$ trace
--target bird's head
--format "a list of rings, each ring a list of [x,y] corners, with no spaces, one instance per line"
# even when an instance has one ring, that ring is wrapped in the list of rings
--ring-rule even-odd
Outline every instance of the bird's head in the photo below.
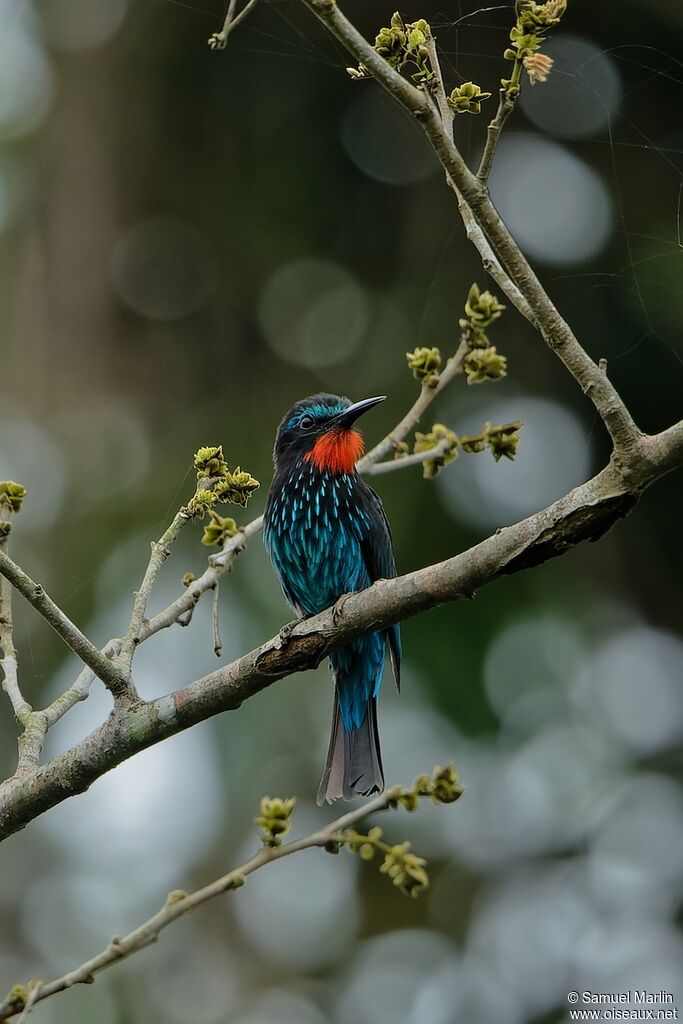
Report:
[[[346,398],[328,394],[318,394],[297,402],[284,417],[278,429],[273,453],[276,466],[285,460],[302,458],[313,463],[320,471],[327,470],[334,472],[352,472],[363,451],[363,440],[361,435],[354,427],[356,420],[366,411],[384,400],[386,396],[375,397],[352,403]]]

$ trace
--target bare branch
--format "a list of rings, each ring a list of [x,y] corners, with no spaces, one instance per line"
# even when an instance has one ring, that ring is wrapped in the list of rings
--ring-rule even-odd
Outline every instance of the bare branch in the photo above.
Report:
[[[71,649],[102,681],[112,693],[116,700],[130,696],[129,683],[124,674],[100,651],[90,641],[69,619],[47,594],[42,586],[34,582],[4,551],[0,550],[0,575],[11,583],[42,616]]]
[[[205,903],[225,893],[240,888],[247,877],[259,869],[305,849],[329,847],[330,843],[345,843],[346,831],[369,816],[398,806],[398,802],[404,792],[400,787],[394,787],[381,795],[349,811],[322,828],[306,836],[278,846],[265,846],[239,867],[234,869],[207,885],[191,893],[178,890],[169,894],[163,908],[125,936],[112,939],[103,951],[64,975],[51,981],[34,983],[28,990],[28,998],[24,1004],[24,995],[17,995],[17,988],[0,1004],[0,1021],[7,1021],[18,1013],[53,995],[79,984],[94,983],[96,975],[146,948],[157,941],[161,932],[175,921]]]
[[[96,677],[96,673],[86,665],[72,685],[46,707],[43,712],[46,717],[48,730],[78,703],[86,699],[93,681]],[[102,648],[101,653],[109,659],[116,656],[120,651],[121,641],[117,639],[112,639]]]
[[[643,438],[627,462],[616,458],[596,476],[545,509],[511,526],[505,527],[464,553],[395,579],[379,581],[366,590],[346,597],[342,604],[294,625],[285,642],[280,635],[231,663],[169,695],[150,702],[115,708],[105,723],[67,752],[28,774],[0,784],[0,839],[5,838],[51,807],[84,790],[98,777],[139,751],[216,714],[239,707],[242,702],[285,676],[317,666],[330,652],[371,629],[378,630],[443,603],[472,597],[477,590],[500,577],[528,568],[565,553],[575,544],[597,539],[632,508],[643,490],[662,475],[683,465],[683,421],[658,435]]]
[[[477,177],[481,182],[486,183],[490,174],[497,145],[505,123],[515,107],[515,100],[505,89],[501,89],[498,108],[495,116],[488,126],[485,146],[477,173]]]
[[[150,558],[139,589],[135,595],[130,623],[126,634],[122,642],[118,662],[123,672],[129,676],[135,651],[143,637],[146,610],[153,587],[162,565],[170,554],[170,548],[190,518],[182,508],[158,541],[152,542]]]
[[[212,610],[212,627],[214,654],[219,658],[222,651],[222,643],[220,635],[219,614],[219,593],[220,584],[216,583],[213,591]]]
[[[33,710],[29,702],[22,695],[19,684],[17,659],[13,641],[12,587],[9,581],[3,576],[0,582],[0,646],[2,653],[0,660],[0,667],[3,673],[2,688],[6,693],[11,703],[17,723],[23,724],[25,719]],[[6,548],[6,541],[4,537],[0,542],[0,553],[4,553]],[[7,522],[9,518],[2,515],[3,511],[0,507],[0,522]]]
[[[140,631],[140,643],[159,631],[178,623],[183,616],[191,613],[203,594],[213,589],[223,576],[230,571],[236,558],[262,529],[263,519],[260,515],[245,526],[233,537],[227,540],[221,552],[210,557],[208,567],[200,577],[192,582],[176,600],[144,623]]]

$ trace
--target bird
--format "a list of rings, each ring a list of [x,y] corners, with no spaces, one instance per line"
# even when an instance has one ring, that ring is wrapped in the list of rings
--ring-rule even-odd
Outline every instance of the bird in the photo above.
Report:
[[[352,403],[347,398],[322,392],[296,402],[278,425],[273,452],[274,472],[264,511],[264,542],[287,602],[299,617],[308,617],[336,604],[340,596],[365,589],[377,580],[397,576],[390,526],[380,497],[359,475],[355,466],[364,450],[363,438],[355,426],[357,419],[387,397],[379,396]],[[346,800],[384,791],[384,779],[377,720],[377,705],[387,647],[396,684],[400,688],[401,637],[397,625],[356,638],[328,656],[334,684],[334,705],[327,758],[316,801],[318,805],[341,798]]]

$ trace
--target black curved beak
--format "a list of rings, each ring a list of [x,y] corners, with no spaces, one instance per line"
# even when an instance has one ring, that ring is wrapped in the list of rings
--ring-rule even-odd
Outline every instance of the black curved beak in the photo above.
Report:
[[[347,408],[336,417],[337,424],[343,427],[349,427],[355,422],[357,418],[376,405],[384,401],[387,396],[377,396],[356,402]]]

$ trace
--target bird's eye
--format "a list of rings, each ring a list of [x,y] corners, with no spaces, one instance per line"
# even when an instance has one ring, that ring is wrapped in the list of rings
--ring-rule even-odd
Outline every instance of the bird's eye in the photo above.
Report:
[[[300,428],[304,430],[309,430],[313,427],[315,422],[313,417],[310,415],[305,415],[300,419],[299,424]]]

